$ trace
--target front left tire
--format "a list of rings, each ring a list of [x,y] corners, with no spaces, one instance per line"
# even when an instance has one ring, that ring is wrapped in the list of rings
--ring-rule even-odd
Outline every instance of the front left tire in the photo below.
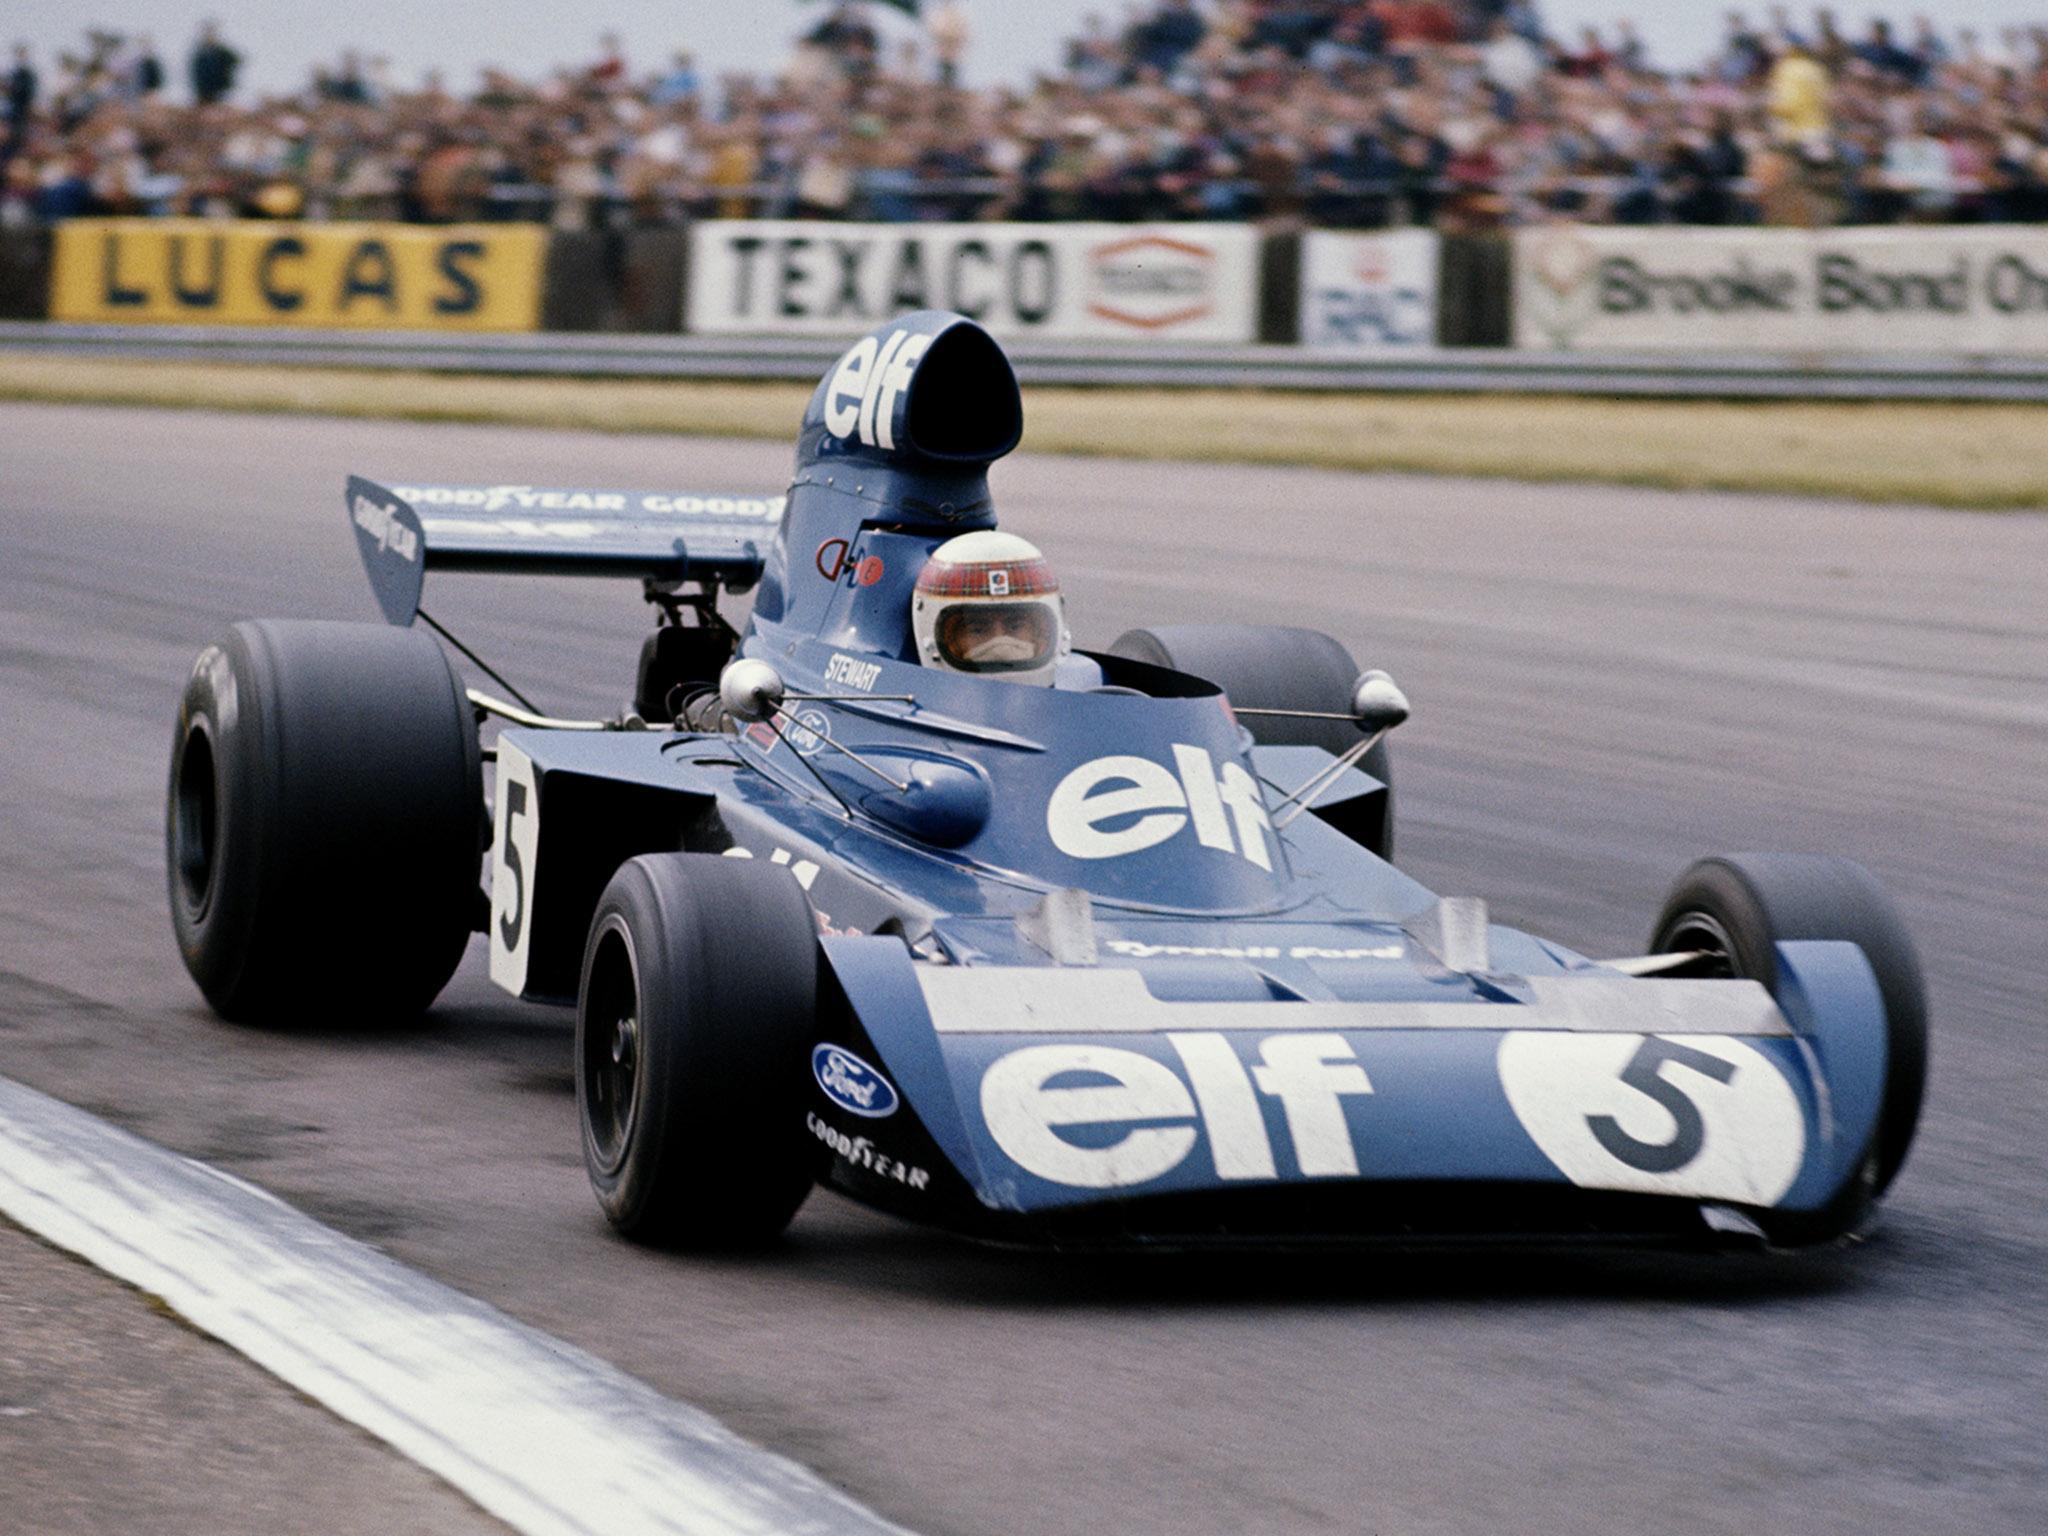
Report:
[[[621,1233],[641,1243],[719,1249],[760,1245],[785,1230],[818,1173],[816,1142],[802,1131],[809,1051],[816,1038],[819,957],[816,923],[801,885],[782,866],[704,854],[642,855],[621,865],[598,902],[585,947],[577,1016],[576,1073],[585,1167],[604,1214]]]

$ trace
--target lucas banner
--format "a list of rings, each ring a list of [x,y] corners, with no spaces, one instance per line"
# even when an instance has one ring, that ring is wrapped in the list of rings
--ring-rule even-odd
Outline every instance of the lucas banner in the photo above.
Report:
[[[752,220],[701,222],[692,228],[687,329],[701,333],[848,336],[912,310],[931,308],[959,311],[1006,338],[1173,340],[1237,343],[1253,340],[1257,321],[1258,234],[1246,225],[1005,224],[909,225]]]
[[[1302,240],[1300,314],[1302,344],[1322,349],[1361,352],[1398,351],[1436,344],[1440,237],[1428,230],[1405,230],[1383,233],[1319,231],[1307,231]]]
[[[2048,228],[1989,225],[1942,229],[1852,228],[1823,230],[1557,227],[1520,231],[1513,250],[1516,346],[1549,350],[1717,350],[1824,353],[2021,354],[2048,352]]]
[[[546,231],[534,225],[416,225],[150,219],[81,219],[59,224],[51,291],[51,318],[64,321],[485,331],[533,330],[539,325]]]

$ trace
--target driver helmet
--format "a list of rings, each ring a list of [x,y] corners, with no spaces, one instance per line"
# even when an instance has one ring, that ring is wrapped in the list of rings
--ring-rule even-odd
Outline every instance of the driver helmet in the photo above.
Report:
[[[1022,683],[1051,686],[1058,661],[1071,649],[1058,582],[1038,548],[1021,537],[993,529],[956,536],[934,550],[917,578],[913,599],[912,627],[920,663],[940,669],[991,676]]]

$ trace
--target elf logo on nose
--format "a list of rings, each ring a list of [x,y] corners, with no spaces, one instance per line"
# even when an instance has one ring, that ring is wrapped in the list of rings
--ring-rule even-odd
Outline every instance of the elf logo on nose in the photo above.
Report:
[[[1374,1087],[1347,1039],[1331,1032],[1273,1035],[1259,1041],[1257,1063],[1248,1067],[1224,1033],[1169,1033],[1186,1078],[1158,1059],[1126,1049],[1085,1044],[1027,1046],[998,1058],[983,1075],[979,1097],[985,1126],[1005,1156],[1032,1175],[1070,1187],[1106,1189],[1139,1186],[1173,1172],[1205,1136],[1217,1179],[1228,1181],[1277,1178],[1280,1171],[1260,1100],[1279,1102],[1296,1171],[1304,1178],[1356,1177],[1360,1170],[1345,1101],[1373,1095]]]
[[[1272,829],[1262,794],[1251,774],[1237,761],[1226,762],[1219,775],[1209,751],[1194,745],[1176,744],[1173,748],[1179,775],[1150,759],[1125,754],[1094,759],[1069,772],[1056,787],[1047,806],[1047,828],[1056,847],[1072,858],[1092,860],[1124,856],[1158,846],[1191,825],[1203,847],[1239,855],[1265,870],[1273,867],[1267,839]]]

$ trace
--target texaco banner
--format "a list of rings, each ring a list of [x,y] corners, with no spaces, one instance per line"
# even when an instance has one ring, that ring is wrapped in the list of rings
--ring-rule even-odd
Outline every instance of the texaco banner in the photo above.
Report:
[[[687,302],[688,330],[701,333],[851,335],[899,314],[927,308],[957,310],[1005,337],[1168,339],[1227,343],[1251,341],[1256,333],[1258,232],[1248,225],[1182,224],[1151,226],[1027,224],[904,225],[762,220],[710,220],[692,227]]]

